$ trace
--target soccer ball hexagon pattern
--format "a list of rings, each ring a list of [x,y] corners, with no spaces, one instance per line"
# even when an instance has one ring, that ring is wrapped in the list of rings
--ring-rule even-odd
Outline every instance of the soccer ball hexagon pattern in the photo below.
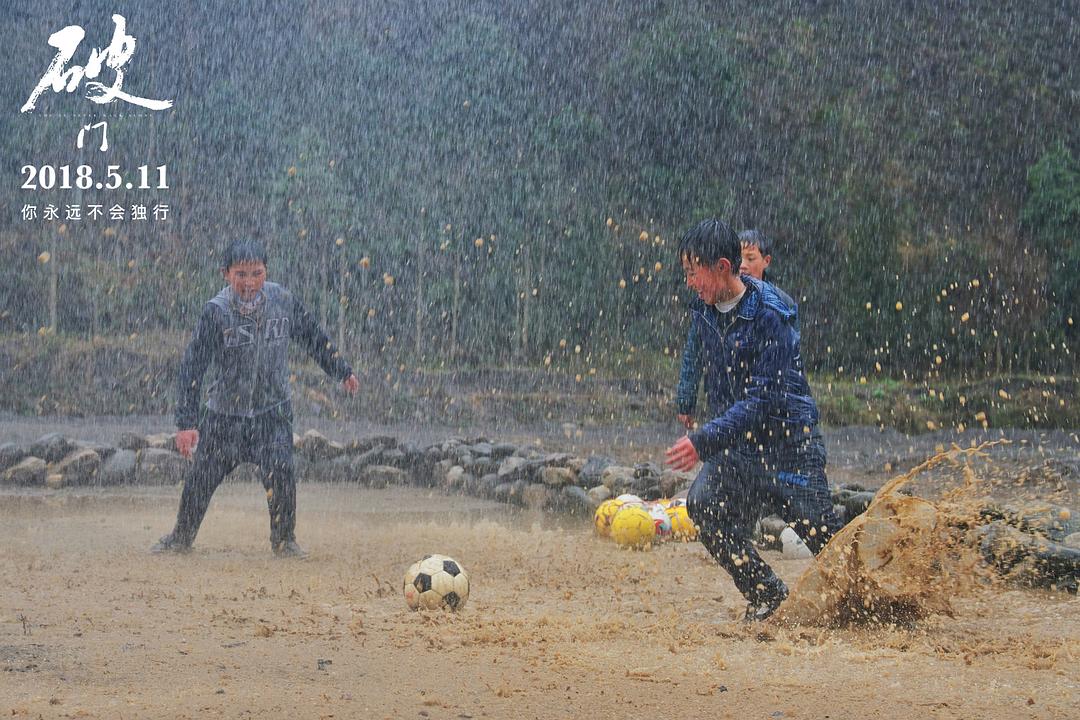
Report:
[[[469,578],[464,568],[455,560],[446,556],[434,554],[426,556],[409,567],[404,577],[403,590],[405,600],[409,608],[413,610],[423,609],[432,610],[444,608],[452,610],[460,610],[465,604],[469,596],[470,584]]]

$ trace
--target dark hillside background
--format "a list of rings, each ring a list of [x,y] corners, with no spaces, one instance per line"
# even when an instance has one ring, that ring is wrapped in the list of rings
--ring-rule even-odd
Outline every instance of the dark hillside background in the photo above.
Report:
[[[1002,375],[1075,375],[1080,259],[1080,35],[1076,2],[673,2],[600,0],[496,2],[76,2],[42,1],[11,6],[4,23],[0,202],[0,329],[8,362],[3,386],[18,394],[21,373],[48,353],[98,339],[120,358],[145,352],[147,336],[171,353],[182,345],[203,302],[220,286],[214,255],[231,238],[255,233],[272,246],[272,276],[296,288],[350,355],[369,368],[427,368],[512,365],[638,373],[643,365],[670,378],[685,335],[684,292],[675,251],[678,236],[697,219],[714,214],[775,239],[775,281],[801,301],[804,354],[815,373],[842,378],[895,379],[926,387],[944,378],[973,383]],[[31,114],[18,111],[53,55],[46,38],[64,25],[79,24],[88,31],[73,63],[112,37],[111,12],[122,13],[139,44],[126,70],[125,92],[176,101],[173,110],[151,113],[120,103],[93,105],[76,93],[45,92]],[[86,164],[100,177],[106,164],[168,166],[168,190],[23,190],[22,165]],[[20,208],[75,203],[169,203],[168,221],[26,221]],[[111,150],[74,149],[79,126],[108,120]],[[7,394],[8,410],[28,407]]]

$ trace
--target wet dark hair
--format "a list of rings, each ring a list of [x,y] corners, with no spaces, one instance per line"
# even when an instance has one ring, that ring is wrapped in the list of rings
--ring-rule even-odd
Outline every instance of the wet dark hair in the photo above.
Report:
[[[763,257],[772,255],[772,241],[766,236],[764,232],[754,229],[748,229],[739,233],[738,237],[742,246],[752,246],[757,248]]]
[[[267,253],[261,242],[253,239],[240,239],[234,241],[226,247],[221,257],[220,267],[226,271],[235,264],[247,262],[261,262],[265,265],[267,261]]]
[[[685,233],[679,242],[679,258],[705,265],[714,265],[724,257],[730,261],[733,274],[737,274],[741,261],[741,245],[738,235],[725,223],[719,219],[711,218],[700,222]]]

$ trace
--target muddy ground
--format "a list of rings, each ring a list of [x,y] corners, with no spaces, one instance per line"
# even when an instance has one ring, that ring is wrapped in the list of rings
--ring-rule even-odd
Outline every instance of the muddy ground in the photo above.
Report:
[[[622,551],[593,535],[588,519],[535,514],[476,499],[408,488],[376,490],[316,484],[300,486],[298,538],[313,554],[305,561],[276,560],[270,553],[264,495],[255,484],[228,483],[218,491],[193,554],[176,557],[149,557],[145,550],[172,525],[179,488],[68,489],[56,492],[6,489],[0,500],[0,716],[35,718],[326,717],[461,718],[672,717],[851,718],[884,717],[1070,718],[1080,716],[1080,600],[1067,594],[987,584],[954,601],[955,617],[932,617],[909,627],[775,629],[738,623],[744,604],[730,581],[698,544],[667,543],[649,552]],[[458,614],[409,612],[401,598],[400,580],[409,563],[432,551],[455,556],[472,576],[472,596]],[[873,466],[916,456],[934,438],[890,441],[868,430],[829,458],[834,470],[873,479],[888,473]],[[1076,460],[1075,439],[1064,433],[1050,441],[1015,443],[1001,450],[1002,490],[1012,463],[1068,469]],[[651,457],[665,438],[635,429],[612,431],[602,444],[614,455]],[[1062,485],[1030,475],[1021,490],[1075,501],[1075,475]],[[591,441],[587,432],[558,444],[563,428],[553,426],[532,439],[562,447]],[[765,553],[781,576],[792,582],[807,564]],[[56,426],[13,429],[9,422],[4,439],[31,439]],[[107,423],[97,422],[95,439],[109,440]]]

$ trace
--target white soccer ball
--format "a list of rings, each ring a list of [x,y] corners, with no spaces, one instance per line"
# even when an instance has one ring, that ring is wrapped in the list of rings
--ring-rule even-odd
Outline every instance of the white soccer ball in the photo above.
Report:
[[[413,610],[423,609],[428,610],[442,609],[459,610],[464,607],[469,596],[470,584],[468,575],[463,567],[455,560],[446,556],[434,554],[427,556],[410,566],[405,575],[403,585],[403,594],[408,607]]]
[[[653,503],[646,508],[653,519],[656,527],[656,534],[659,539],[667,539],[672,534],[672,523],[665,507],[659,503]]]

